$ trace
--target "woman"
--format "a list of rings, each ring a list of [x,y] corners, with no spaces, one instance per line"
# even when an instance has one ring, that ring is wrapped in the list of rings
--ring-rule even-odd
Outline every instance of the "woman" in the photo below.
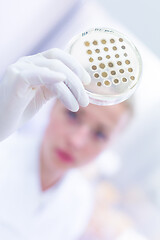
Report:
[[[117,105],[105,107],[88,104],[89,100],[81,81],[88,83],[90,78],[83,68],[69,55],[57,49],[53,49],[44,53],[33,56],[23,58],[9,69],[0,87],[2,99],[1,103],[0,134],[2,140],[8,136],[16,129],[34,115],[44,102],[54,96],[60,98],[62,102],[57,101],[51,112],[48,125],[42,139],[33,138],[28,140],[17,137],[16,141],[11,138],[1,143],[0,158],[4,164],[2,169],[0,189],[1,196],[0,201],[0,237],[3,239],[38,239],[46,239],[67,240],[78,239],[82,234],[89,220],[92,208],[93,200],[91,188],[78,171],[78,168],[92,161],[104,150],[119,131],[123,128],[127,121],[130,114],[130,109],[126,102]],[[79,105],[88,107],[79,107]]]

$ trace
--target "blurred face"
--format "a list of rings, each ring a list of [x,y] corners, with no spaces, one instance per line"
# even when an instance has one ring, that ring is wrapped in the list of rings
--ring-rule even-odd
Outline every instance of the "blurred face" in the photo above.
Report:
[[[99,154],[103,151],[110,142],[112,137],[115,133],[119,127],[121,121],[124,115],[127,111],[126,106],[123,104],[112,106],[98,106],[91,104],[86,108],[82,108],[76,113],[67,110],[58,100],[51,113],[50,120],[44,136],[42,147],[42,154],[46,164],[49,169],[57,168],[66,170],[72,168],[82,166],[90,162]]]

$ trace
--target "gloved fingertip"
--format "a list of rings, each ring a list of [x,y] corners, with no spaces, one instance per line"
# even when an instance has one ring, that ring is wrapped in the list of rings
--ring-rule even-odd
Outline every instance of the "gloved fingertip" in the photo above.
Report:
[[[84,71],[82,79],[83,84],[85,85],[89,85],[91,81],[91,78],[88,72],[86,71]]]
[[[71,106],[73,107],[69,108],[68,109],[73,112],[77,112],[79,110],[79,106],[73,106],[75,107]]]
[[[58,76],[57,79],[57,81],[61,82],[59,81],[65,81],[67,79],[66,75],[62,73],[58,73],[59,78]]]
[[[86,102],[80,105],[83,107],[87,107],[89,104],[89,102]]]
[[[77,112],[79,109],[79,104],[75,99],[74,103],[73,100],[71,104],[71,102],[67,102],[63,100],[65,99],[62,100],[61,98],[61,100],[67,109],[73,112]]]
[[[87,92],[81,99],[79,102],[79,104],[83,107],[87,107],[89,104],[89,98],[87,94]]]

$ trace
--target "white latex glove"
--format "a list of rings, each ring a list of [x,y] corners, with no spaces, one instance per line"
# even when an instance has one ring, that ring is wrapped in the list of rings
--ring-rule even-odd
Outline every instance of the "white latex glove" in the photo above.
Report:
[[[84,107],[89,104],[89,99],[84,89],[83,84],[89,84],[90,80],[90,76],[72,56],[65,52],[59,49],[53,49],[34,55],[21,58],[14,64],[10,66],[7,70],[3,80],[0,83],[0,141],[7,137],[25,122],[33,116],[41,107],[45,103],[50,99],[55,96],[59,98],[70,111],[78,111],[79,105]]]

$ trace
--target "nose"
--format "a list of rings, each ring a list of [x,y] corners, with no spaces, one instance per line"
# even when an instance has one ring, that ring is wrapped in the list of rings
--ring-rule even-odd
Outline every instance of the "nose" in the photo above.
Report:
[[[73,147],[77,149],[81,149],[82,148],[86,145],[88,140],[89,140],[89,130],[88,126],[82,125],[84,126],[80,126],[76,129],[75,130],[70,136],[69,139],[69,141],[72,146]]]

